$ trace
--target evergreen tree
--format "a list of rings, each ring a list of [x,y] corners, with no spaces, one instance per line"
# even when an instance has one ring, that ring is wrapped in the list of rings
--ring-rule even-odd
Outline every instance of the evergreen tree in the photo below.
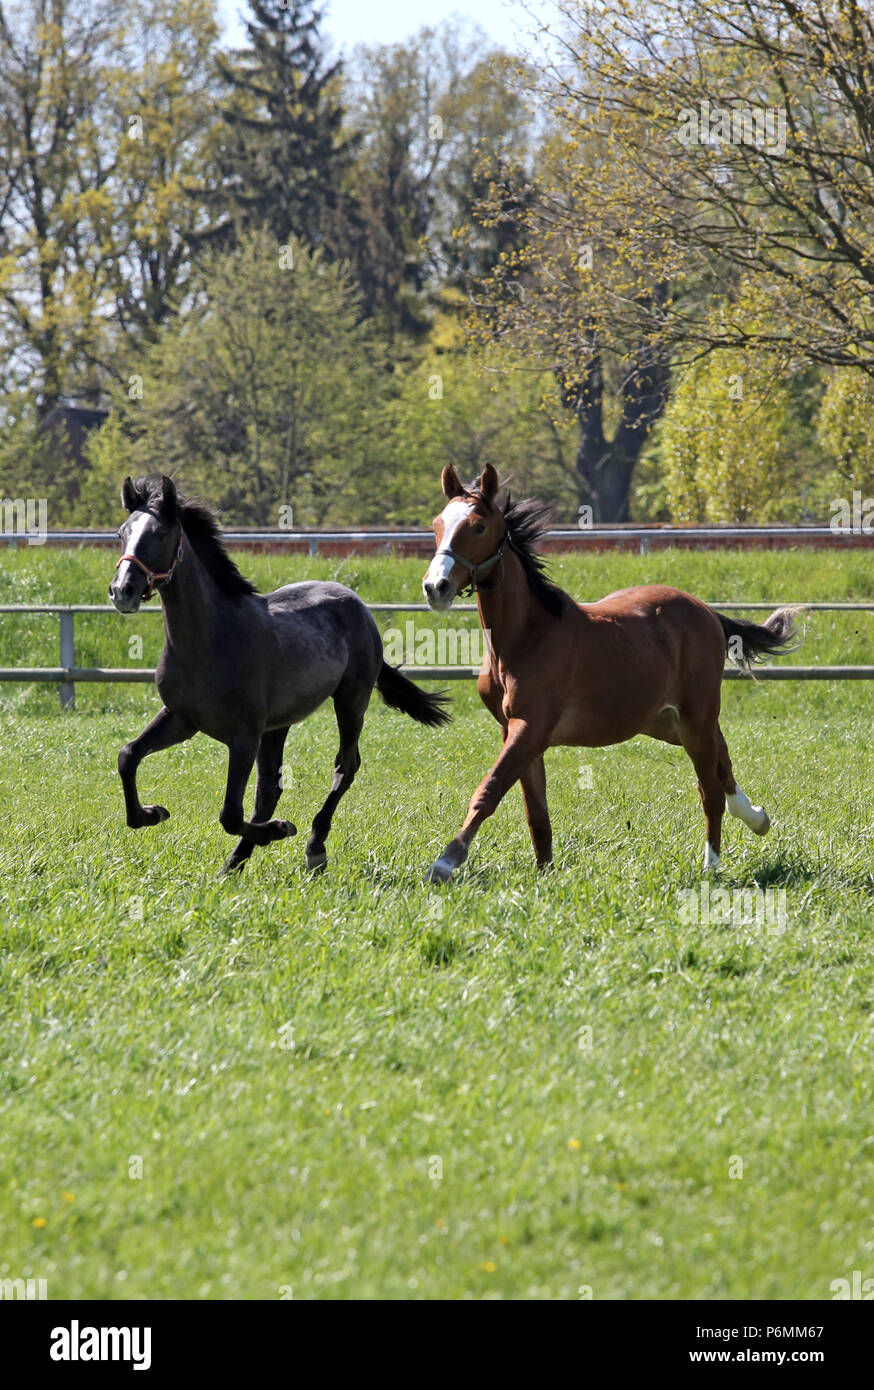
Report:
[[[282,244],[293,236],[333,254],[343,251],[351,210],[340,189],[355,143],[343,133],[343,109],[340,98],[340,63],[327,64],[319,32],[322,16],[311,0],[249,0],[253,16],[246,23],[250,46],[220,61],[221,74],[231,90],[223,108],[219,146],[214,155],[215,179],[205,196],[218,218],[206,236],[229,241],[245,228],[267,228]]]

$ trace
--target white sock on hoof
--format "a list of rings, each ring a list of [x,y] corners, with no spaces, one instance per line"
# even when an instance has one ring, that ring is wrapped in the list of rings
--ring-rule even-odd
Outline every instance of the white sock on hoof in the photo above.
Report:
[[[740,787],[736,785],[736,791],[727,797],[727,806],[730,814],[740,819],[757,834],[764,835],[770,827],[770,821],[765,808],[753,806],[746,795]]]
[[[709,842],[706,842],[703,867],[704,871],[719,869],[720,860],[719,856],[713,849]]]
[[[447,857],[439,857],[432,865],[426,877],[426,882],[435,883],[447,882],[450,878],[455,867]]]

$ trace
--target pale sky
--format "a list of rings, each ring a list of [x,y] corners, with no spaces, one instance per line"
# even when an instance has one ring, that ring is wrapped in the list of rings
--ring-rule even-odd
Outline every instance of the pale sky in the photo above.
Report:
[[[323,31],[338,52],[360,42],[375,43],[398,42],[409,38],[425,25],[435,26],[453,14],[476,22],[494,43],[508,49],[520,47],[520,35],[532,27],[532,19],[518,0],[426,0],[323,0]],[[219,0],[219,9],[225,25],[225,41],[231,45],[242,44],[246,35],[238,16],[247,12],[246,0]]]

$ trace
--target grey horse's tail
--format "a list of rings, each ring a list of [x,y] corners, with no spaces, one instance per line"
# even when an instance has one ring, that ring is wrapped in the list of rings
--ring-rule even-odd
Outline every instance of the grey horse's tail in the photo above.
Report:
[[[407,714],[420,723],[431,726],[439,726],[449,722],[452,715],[444,708],[449,697],[441,693],[432,694],[423,690],[411,681],[396,668],[383,661],[376,683],[378,689],[386,704]]]

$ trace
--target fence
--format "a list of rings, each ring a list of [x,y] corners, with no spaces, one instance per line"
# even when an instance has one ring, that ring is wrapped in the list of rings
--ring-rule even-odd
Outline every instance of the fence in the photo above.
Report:
[[[76,683],[152,683],[155,676],[154,668],[76,668],[75,663],[75,614],[101,613],[118,615],[112,605],[0,604],[0,614],[55,614],[59,621],[59,667],[0,668],[0,682],[49,682],[59,684],[61,707],[66,709],[74,706]],[[874,680],[874,666],[768,666],[756,670],[757,680]],[[416,666],[409,669],[417,678],[428,680],[475,679],[480,668],[469,666]],[[803,605],[807,611],[874,612],[874,602],[813,602]],[[710,604],[719,610],[770,611],[783,605],[776,602],[750,602],[727,601]],[[372,612],[431,613],[425,603],[373,603],[368,606]],[[749,679],[747,672],[727,666],[724,679]],[[476,604],[455,604],[454,612],[477,612]],[[161,614],[159,607],[139,609],[139,614]]]
[[[730,545],[742,548],[782,548],[790,546],[825,548],[870,547],[874,542],[874,535],[859,528],[852,530],[833,529],[831,525],[715,526],[676,526],[669,523],[644,525],[630,523],[612,526],[603,524],[574,528],[554,528],[544,537],[543,550],[549,552],[609,549],[638,549],[644,556],[652,548],[674,547],[712,550]],[[400,530],[266,531],[250,528],[223,531],[223,539],[230,547],[297,553],[343,555],[354,553],[391,553],[422,557],[433,553],[434,541],[431,531],[423,529]],[[57,546],[87,545],[105,547],[118,547],[118,533],[108,530],[65,529],[36,534],[0,532],[0,543],[11,546],[33,544]]]

